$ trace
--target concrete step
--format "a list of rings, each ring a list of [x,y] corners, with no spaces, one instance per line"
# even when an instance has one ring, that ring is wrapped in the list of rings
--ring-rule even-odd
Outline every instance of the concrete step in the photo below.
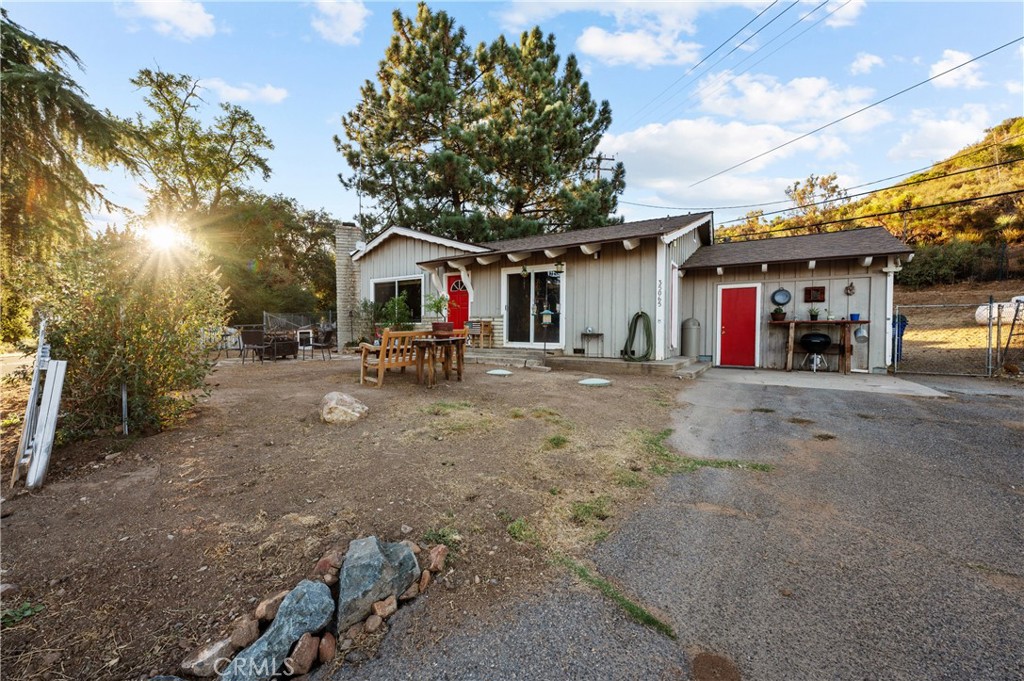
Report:
[[[711,368],[711,363],[707,362],[694,362],[674,372],[674,375],[682,379],[689,380],[694,380]]]
[[[526,349],[498,348],[493,349],[467,348],[465,356],[465,362],[503,367],[535,368],[545,366],[543,351]]]
[[[663,360],[643,362],[627,362],[621,359],[607,358],[589,358],[581,356],[548,356],[546,364],[555,369],[571,370],[599,374],[649,374],[672,375],[694,363],[693,359],[685,357],[675,357]]]

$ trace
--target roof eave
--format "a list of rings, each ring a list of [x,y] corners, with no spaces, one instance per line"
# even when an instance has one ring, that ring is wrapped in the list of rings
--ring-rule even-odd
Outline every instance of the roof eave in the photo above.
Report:
[[[906,249],[877,251],[821,256],[805,256],[796,258],[776,259],[765,259],[749,262],[718,262],[687,265],[686,261],[678,269],[685,270],[712,269],[719,268],[757,267],[762,264],[770,264],[780,265],[807,262],[811,260],[822,261],[847,260],[868,257],[900,256],[913,253],[913,249],[906,247]]]

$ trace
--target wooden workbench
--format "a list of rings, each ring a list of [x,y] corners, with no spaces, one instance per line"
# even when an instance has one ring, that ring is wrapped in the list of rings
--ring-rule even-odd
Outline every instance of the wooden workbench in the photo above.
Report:
[[[861,319],[854,321],[843,319],[841,320],[795,320],[769,321],[769,327],[788,327],[786,371],[792,371],[795,341],[795,330],[797,326],[836,327],[840,328],[839,353],[840,370],[845,374],[850,373],[850,358],[852,354],[852,349],[850,341],[850,327],[869,324],[870,320]]]

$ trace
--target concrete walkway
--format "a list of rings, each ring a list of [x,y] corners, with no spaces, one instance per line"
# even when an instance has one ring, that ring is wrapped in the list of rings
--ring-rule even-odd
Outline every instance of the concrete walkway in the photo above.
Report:
[[[944,393],[904,378],[882,374],[853,373],[846,375],[829,372],[788,372],[775,370],[711,368],[700,380],[734,384],[773,386],[877,393],[881,394],[920,397],[943,398],[949,396]]]

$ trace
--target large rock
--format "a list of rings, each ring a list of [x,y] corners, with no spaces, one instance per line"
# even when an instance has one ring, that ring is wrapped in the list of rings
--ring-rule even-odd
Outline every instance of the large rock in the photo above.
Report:
[[[373,603],[392,596],[396,597],[406,591],[410,585],[418,579],[420,570],[415,556],[407,545],[400,543],[381,543],[375,536],[352,541],[339,576],[338,611],[336,629],[340,632],[365,618],[370,612]]]
[[[324,396],[320,404],[320,418],[326,423],[349,423],[357,420],[367,413],[368,409],[366,405],[347,394],[336,392],[331,392]]]
[[[294,643],[307,633],[314,633],[330,622],[334,609],[334,603],[329,587],[321,582],[303,580],[285,598],[278,609],[277,616],[264,634],[253,645],[239,653],[224,672],[222,677],[223,681],[265,681],[275,675],[284,663]]]

